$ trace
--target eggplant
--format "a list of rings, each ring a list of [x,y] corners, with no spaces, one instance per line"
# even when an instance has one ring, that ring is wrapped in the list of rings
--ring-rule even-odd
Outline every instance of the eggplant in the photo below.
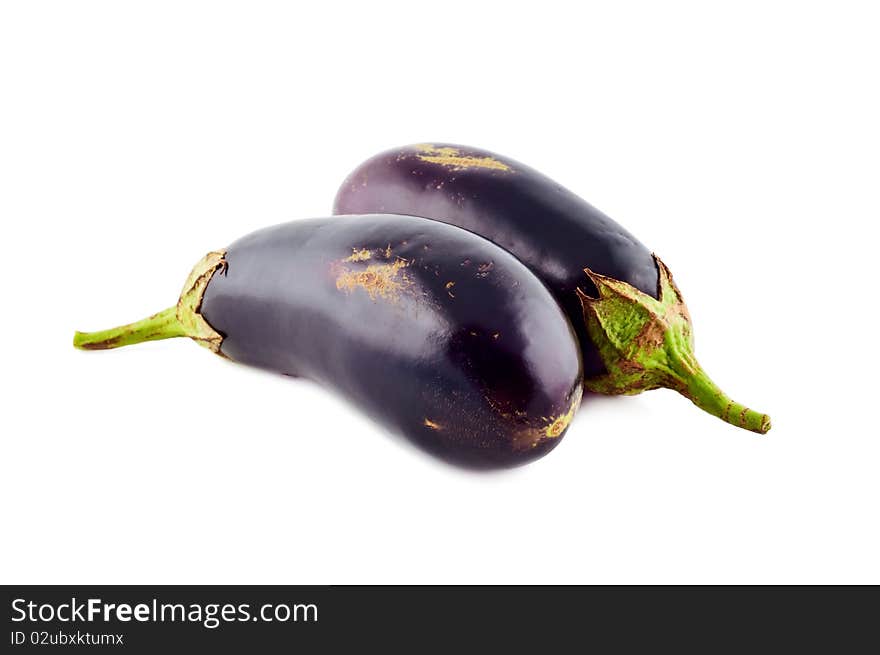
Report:
[[[577,341],[569,322],[546,287],[516,258],[487,240],[457,227],[421,218],[394,214],[294,221],[257,231],[200,260],[187,280],[177,305],[133,324],[98,332],[75,334],[74,345],[83,350],[109,349],[150,340],[187,336],[229,359],[294,376],[306,377],[337,390],[383,424],[446,461],[477,468],[519,465],[545,455],[561,440],[581,400],[582,372]]]
[[[667,267],[635,237],[603,213],[546,176],[514,160],[484,150],[452,144],[419,144],[386,151],[362,163],[345,179],[336,196],[333,214],[359,214],[373,212],[418,215],[459,226],[488,238],[520,259],[547,285],[572,322],[580,344],[584,368],[585,390],[605,394],[632,394],[663,387],[677,390],[705,411],[732,424],[764,435],[770,428],[769,417],[732,400],[715,385],[700,366],[693,353],[693,330],[688,310]]]

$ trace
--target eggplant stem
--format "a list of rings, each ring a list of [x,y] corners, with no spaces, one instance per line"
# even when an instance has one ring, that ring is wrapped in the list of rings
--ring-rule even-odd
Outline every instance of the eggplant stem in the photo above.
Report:
[[[215,251],[208,254],[195,265],[186,282],[176,305],[136,322],[105,330],[93,332],[75,332],[73,346],[85,350],[103,350],[121,347],[149,341],[180,337],[189,337],[218,354],[224,337],[215,330],[200,313],[203,297],[209,282],[217,271],[226,269],[225,251]]]
[[[760,434],[766,434],[771,428],[770,417],[733,400],[716,385],[698,363],[693,354],[691,344],[686,340],[676,338],[680,333],[671,330],[667,335],[666,361],[670,369],[666,376],[667,386],[677,391],[693,402],[696,406],[730,424]]]
[[[596,299],[580,292],[586,326],[591,339],[597,347],[607,370],[605,375],[585,380],[585,388],[596,393],[613,394],[636,394],[649,389],[668,388],[676,390],[702,409],[732,425],[764,435],[771,427],[770,417],[731,400],[708,376],[698,363],[693,353],[693,341],[690,317],[681,295],[665,265],[655,256],[659,275],[659,298],[652,297],[624,282],[585,270],[600,294]]]
[[[76,348],[84,350],[100,350],[111,349],[149,341],[187,336],[186,330],[177,317],[177,306],[173,306],[139,321],[106,330],[90,332],[75,332],[73,344]]]
[[[677,390],[698,407],[732,425],[760,434],[766,434],[771,428],[770,416],[753,410],[729,398],[700,368],[698,373],[687,379],[685,387]]]

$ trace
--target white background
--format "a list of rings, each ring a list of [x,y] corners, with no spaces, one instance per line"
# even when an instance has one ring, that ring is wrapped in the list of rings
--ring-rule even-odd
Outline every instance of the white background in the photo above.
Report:
[[[880,213],[879,23],[868,2],[643,3],[453,2],[440,3],[4,2],[0,13],[0,273],[2,281],[0,455],[0,581],[7,583],[849,583],[880,582],[876,230]],[[589,398],[560,447],[534,465],[482,475],[441,464],[371,423],[337,397],[316,385],[233,365],[182,339],[104,353],[78,353],[70,345],[74,329],[98,329],[133,320],[172,304],[191,266],[201,255],[265,224],[328,214],[337,185],[356,164],[383,148],[432,140],[470,144],[506,154],[547,173],[620,221],[670,264],[692,310],[702,364],[733,397],[773,416],[774,429],[764,438],[728,427],[667,390],[630,398]]]

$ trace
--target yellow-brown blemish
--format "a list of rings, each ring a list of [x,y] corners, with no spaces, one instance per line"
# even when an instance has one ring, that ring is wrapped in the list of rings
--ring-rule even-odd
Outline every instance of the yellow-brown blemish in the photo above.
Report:
[[[391,246],[389,243],[388,245],[384,252],[384,257],[388,260],[391,256],[392,251]]]
[[[370,251],[366,249],[357,249],[353,248],[353,254],[343,260],[347,262],[357,262],[362,261],[369,260],[372,256]]]
[[[365,269],[356,271],[345,269],[341,271],[336,280],[337,289],[350,292],[359,287],[365,290],[372,299],[381,298],[394,301],[398,299],[401,292],[410,286],[412,282],[402,270],[408,266],[410,262],[400,259],[390,263],[377,263],[368,265]]]
[[[417,154],[418,158],[424,161],[450,167],[454,170],[465,170],[471,168],[481,168],[505,171],[513,171],[508,165],[489,156],[482,157],[463,155],[459,149],[450,147],[436,147],[431,144],[419,144],[415,148],[423,154]]]
[[[545,436],[552,438],[559,437],[565,430],[571,422],[580,403],[582,395],[582,388],[578,386],[573,395],[572,401],[566,413],[558,417],[553,417],[551,423],[544,430]]]
[[[577,409],[580,404],[582,394],[582,390],[579,385],[573,392],[572,400],[566,413],[557,417],[541,417],[543,421],[550,423],[542,429],[529,429],[524,431],[518,435],[515,441],[515,445],[520,448],[533,448],[539,445],[543,440],[559,438],[565,431],[571,422]]]
[[[431,420],[426,417],[423,422],[424,426],[434,430],[438,430],[438,431],[443,429],[442,425]]]
[[[446,283],[445,287],[449,296],[452,298],[456,298],[455,297],[454,293],[450,290],[455,286],[455,281],[450,281]]]

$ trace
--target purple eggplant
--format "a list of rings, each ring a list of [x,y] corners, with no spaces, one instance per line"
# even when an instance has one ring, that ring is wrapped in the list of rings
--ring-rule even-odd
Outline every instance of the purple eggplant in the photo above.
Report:
[[[687,308],[666,266],[629,232],[594,207],[544,175],[516,161],[483,150],[451,144],[422,144],[386,151],[357,166],[339,189],[334,206],[334,214],[391,213],[423,216],[462,227],[490,239],[525,263],[548,287],[571,320],[581,346],[586,390],[607,394],[633,394],[663,386],[680,392],[702,409],[734,425],[763,434],[770,429],[770,417],[731,400],[709,378],[694,358],[692,328]]]
[[[177,305],[136,323],[100,332],[75,334],[74,345],[82,349],[108,349],[154,339],[188,336],[231,360],[315,380],[342,393],[379,421],[444,459],[472,467],[511,466],[531,461],[550,451],[561,439],[582,397],[582,374],[577,341],[570,324],[545,286],[513,256],[485,239],[454,226],[411,216],[376,215],[296,221],[260,230],[201,260],[189,277]]]

